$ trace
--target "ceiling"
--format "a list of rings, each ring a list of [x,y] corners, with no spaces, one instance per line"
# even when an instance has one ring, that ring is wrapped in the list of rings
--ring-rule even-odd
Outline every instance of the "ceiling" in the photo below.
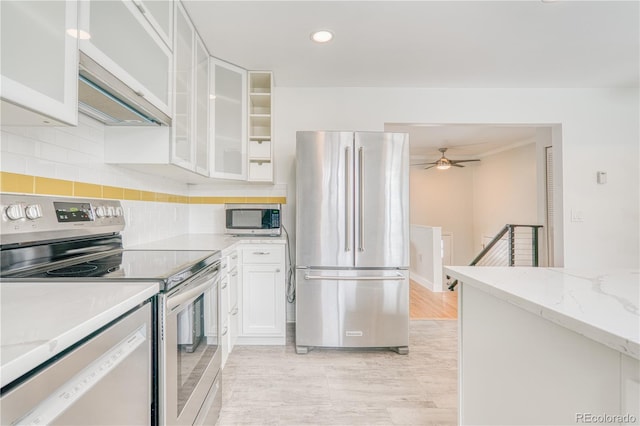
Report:
[[[472,124],[442,125],[420,124],[391,124],[387,123],[384,127],[385,131],[408,133],[411,147],[411,155],[412,163],[420,162],[420,160],[437,160],[441,155],[437,148],[447,148],[446,157],[454,159],[466,159],[481,158],[487,155],[499,152],[508,148],[535,142],[536,127],[519,125],[482,125]]]
[[[640,9],[638,1],[517,0],[499,1],[242,1],[182,0],[211,54],[246,69],[273,70],[276,87],[415,87],[438,88],[527,88],[638,87],[640,72]],[[384,130],[409,132],[412,159],[437,159],[440,155],[436,148],[449,147],[448,155],[458,159],[473,158],[533,139],[535,127],[519,126],[387,124]],[[329,29],[336,35],[331,42],[321,45],[310,41],[310,32],[320,29]]]
[[[427,87],[431,88],[586,87],[638,87],[640,71],[639,1],[557,1],[521,0],[499,1],[242,1],[182,0],[212,55],[247,69],[265,69],[274,71],[276,86],[313,87]],[[323,46],[310,41],[310,33],[318,29],[329,29],[335,33],[334,39]]]

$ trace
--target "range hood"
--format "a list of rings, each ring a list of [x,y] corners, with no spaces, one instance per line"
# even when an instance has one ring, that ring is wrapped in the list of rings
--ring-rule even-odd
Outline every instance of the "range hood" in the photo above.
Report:
[[[79,103],[79,111],[96,119],[108,125],[119,126],[150,126],[171,125],[171,118],[139,94],[82,52],[80,50],[78,91]]]

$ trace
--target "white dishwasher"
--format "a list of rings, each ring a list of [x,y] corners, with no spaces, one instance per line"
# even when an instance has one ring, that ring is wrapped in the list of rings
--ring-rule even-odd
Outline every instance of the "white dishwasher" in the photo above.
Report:
[[[152,389],[152,303],[148,302],[117,319],[19,379],[4,387],[0,401],[0,424],[55,425],[151,425],[153,396]]]

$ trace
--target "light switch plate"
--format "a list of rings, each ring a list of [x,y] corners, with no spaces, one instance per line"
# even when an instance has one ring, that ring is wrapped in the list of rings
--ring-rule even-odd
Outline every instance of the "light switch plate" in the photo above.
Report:
[[[571,222],[583,222],[584,220],[583,212],[581,210],[573,209],[571,211]]]

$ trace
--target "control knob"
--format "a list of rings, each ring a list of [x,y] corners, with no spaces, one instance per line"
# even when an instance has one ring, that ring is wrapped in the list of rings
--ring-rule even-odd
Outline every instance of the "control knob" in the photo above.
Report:
[[[115,217],[122,217],[124,214],[122,207],[117,206],[119,207],[115,207]]]
[[[104,206],[100,206],[95,209],[95,213],[98,218],[103,218],[107,216],[107,210]]]
[[[114,217],[115,215],[115,208],[112,206],[108,206],[107,209],[107,216],[110,217]]]
[[[25,209],[25,213],[27,218],[31,220],[34,220],[43,216],[42,209],[42,207],[38,204],[34,204],[32,205],[28,205]]]
[[[9,205],[6,209],[5,212],[7,216],[10,220],[17,220],[25,218],[25,213],[23,208],[21,204],[11,204],[13,205]]]

